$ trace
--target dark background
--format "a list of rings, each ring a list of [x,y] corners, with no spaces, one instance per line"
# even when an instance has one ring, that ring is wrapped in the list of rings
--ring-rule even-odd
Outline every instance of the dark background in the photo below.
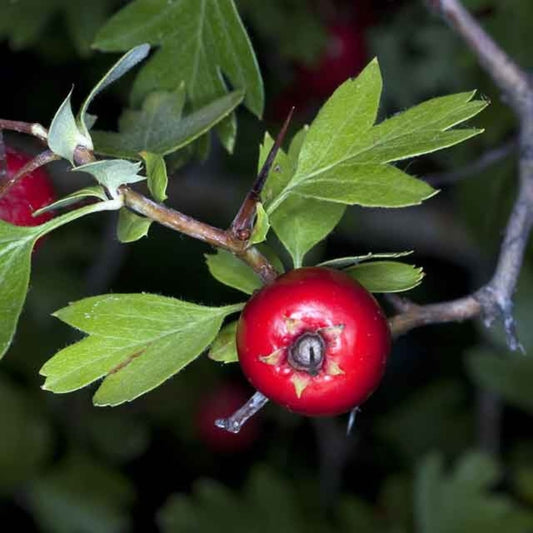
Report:
[[[248,527],[247,531],[430,531],[420,527],[420,466],[431,453],[441,454],[452,469],[475,448],[497,459],[503,470],[468,503],[471,516],[485,517],[492,497],[507,502],[510,524],[533,506],[533,393],[521,402],[497,385],[493,391],[477,386],[468,361],[479,352],[507,356],[497,332],[488,334],[476,323],[434,326],[415,331],[396,342],[384,382],[359,414],[353,436],[345,437],[346,418],[312,420],[293,415],[272,404],[257,416],[251,436],[230,444],[198,429],[229,388],[231,397],[249,393],[237,366],[221,367],[203,357],[159,388],[130,404],[110,409],[91,406],[91,389],[58,396],[41,390],[40,366],[56,352],[77,337],[49,313],[89,294],[148,291],[212,305],[242,301],[242,295],[210,278],[203,257],[209,247],[154,225],[148,238],[126,246],[115,240],[113,215],[103,215],[72,224],[49,237],[34,257],[30,292],[14,344],[0,365],[0,524],[10,523],[9,530],[66,532],[163,531],[218,531]],[[207,162],[191,161],[173,173],[168,204],[214,225],[228,226],[255,173],[258,146],[266,129],[275,134],[291,104],[296,106],[295,129],[310,120],[335,87],[377,55],[384,75],[383,117],[435,96],[477,88],[492,105],[472,122],[487,132],[463,145],[408,163],[409,173],[432,180],[443,192],[422,206],[398,210],[350,209],[335,232],[308,255],[307,262],[368,252],[416,250],[410,260],[425,268],[426,278],[409,296],[421,303],[453,298],[474,290],[490,277],[515,187],[517,125],[498,92],[457,36],[416,1],[241,0],[238,5],[257,53],[265,83],[266,109],[263,124],[245,110],[238,110],[239,128],[235,153],[227,155],[214,139]],[[0,21],[0,117],[48,124],[73,82],[78,96],[86,94],[115,57],[90,51],[77,26],[64,15],[60,2],[52,9],[46,1],[29,3],[27,20]],[[526,68],[531,68],[531,1],[471,0],[465,3],[512,57]],[[100,128],[114,128],[131,83],[131,75],[111,88],[94,104]],[[464,525],[464,529],[447,529],[446,522],[458,512],[454,506],[468,500],[456,483],[457,501],[433,509],[444,531],[488,531],[482,520]],[[59,196],[86,183],[60,163],[49,167]],[[522,331],[531,324],[530,256],[518,295]],[[40,148],[34,140],[6,133],[7,142],[34,154]],[[115,12],[125,1],[100,2],[103,14]],[[488,153],[501,155],[489,165],[471,165]],[[477,480],[473,469],[466,481]]]

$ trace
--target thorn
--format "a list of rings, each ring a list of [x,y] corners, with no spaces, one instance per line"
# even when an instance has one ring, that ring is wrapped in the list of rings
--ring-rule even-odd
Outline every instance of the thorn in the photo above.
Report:
[[[251,191],[259,195],[261,191],[279,150],[282,145],[295,109],[294,105],[289,112],[280,131],[277,136],[275,141],[259,173],[255,184]]]
[[[347,427],[346,434],[347,437],[351,436],[353,430],[355,426],[355,422],[356,416],[361,410],[359,406],[357,406],[351,410],[349,416]]]
[[[252,231],[253,223],[257,213],[257,204],[260,200],[261,193],[265,184],[272,166],[285,137],[291,119],[294,111],[294,106],[289,113],[266,159],[251,188],[243,202],[230,227],[231,232],[238,237],[241,231]]]

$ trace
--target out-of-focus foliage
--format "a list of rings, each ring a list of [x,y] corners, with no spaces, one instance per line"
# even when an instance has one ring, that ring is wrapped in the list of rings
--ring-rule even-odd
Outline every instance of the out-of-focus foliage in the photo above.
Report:
[[[92,0],[88,2],[84,0],[14,0],[3,0],[0,4],[0,38],[7,38],[14,49],[33,47],[39,48],[40,42],[49,26],[57,18],[61,18],[77,51],[82,57],[90,54],[90,48],[97,31],[105,21],[118,0]]]
[[[224,95],[228,90],[223,74],[235,88],[245,90],[244,103],[249,110],[258,116],[262,115],[264,103],[263,83],[254,52],[238,13],[232,0],[175,0],[171,2],[164,0],[135,0],[127,5],[110,19],[98,33],[94,46],[105,51],[125,51],[144,42],[159,47],[155,54],[137,76],[132,92],[132,102],[138,105],[150,93],[157,90],[173,90],[183,82],[195,110]],[[236,133],[236,122],[233,114],[220,124],[217,129],[220,139],[229,151],[233,149]]]
[[[50,458],[53,444],[53,433],[49,423],[34,396],[30,396],[20,387],[10,382],[7,378],[0,376],[0,396],[2,437],[0,441],[0,494],[7,494],[19,485],[34,477],[43,467]]]
[[[282,57],[305,63],[311,63],[318,58],[326,45],[326,32],[322,22],[310,8],[309,0],[280,0],[268,2],[261,0],[238,0],[238,5],[244,16],[249,19],[252,26],[269,46],[276,47]]]
[[[305,497],[306,491],[282,478],[270,469],[263,466],[256,466],[250,475],[241,494],[237,494],[216,481],[207,479],[200,480],[195,484],[192,496],[177,494],[171,496],[159,513],[159,523],[164,533],[183,531],[194,533],[201,533],[211,531],[215,522],[221,530],[231,530],[237,533],[253,531],[259,533],[268,533],[274,531],[281,533],[325,533],[357,531],[363,533],[384,531],[376,512],[368,505],[353,498],[345,498],[336,509],[336,520],[327,520],[320,510],[317,499],[317,486],[310,483],[309,490],[316,495],[309,499]]]
[[[417,472],[415,488],[416,494],[415,508],[417,531],[421,533],[467,533],[471,532],[496,533],[503,531],[511,533],[527,533],[533,524],[533,513],[522,507],[507,496],[490,491],[501,478],[501,470],[495,461],[489,457],[476,452],[472,452],[464,454],[450,474],[445,474],[442,456],[432,455],[425,458]]]
[[[97,531],[104,533],[113,533],[127,530],[131,524],[129,509],[133,500],[134,494],[131,484],[124,476],[89,457],[78,455],[67,458],[32,483],[29,489],[29,502],[42,528],[41,531],[64,533],[75,531],[86,533]]]

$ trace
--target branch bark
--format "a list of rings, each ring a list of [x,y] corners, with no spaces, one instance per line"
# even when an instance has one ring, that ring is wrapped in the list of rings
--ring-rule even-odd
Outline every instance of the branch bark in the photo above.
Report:
[[[456,31],[476,55],[481,65],[492,78],[517,116],[520,125],[519,142],[520,151],[519,174],[519,190],[506,227],[495,272],[491,280],[477,291],[471,295],[452,301],[422,306],[404,304],[399,313],[390,320],[393,335],[398,336],[416,327],[426,324],[466,320],[483,314],[487,325],[500,316],[503,320],[509,346],[513,351],[521,347],[516,337],[514,319],[512,313],[512,299],[523,262],[525,249],[533,223],[533,85],[530,76],[512,60],[481,27],[458,0],[428,0],[430,8],[441,14],[451,28]]]

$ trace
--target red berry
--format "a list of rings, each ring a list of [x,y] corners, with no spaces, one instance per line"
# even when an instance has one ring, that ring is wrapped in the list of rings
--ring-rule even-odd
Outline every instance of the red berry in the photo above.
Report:
[[[202,441],[213,451],[223,453],[239,452],[248,448],[257,438],[259,431],[258,419],[253,418],[248,421],[238,433],[231,433],[215,426],[215,420],[231,416],[237,410],[247,401],[250,395],[243,387],[232,383],[226,383],[209,392],[201,401],[196,418],[198,434]]]
[[[360,405],[376,388],[382,377],[390,348],[390,333],[387,320],[377,302],[369,292],[345,273],[324,268],[310,267],[290,271],[252,296],[243,310],[237,329],[237,349],[242,370],[254,387],[270,399],[297,413],[314,416],[340,414]]]
[[[0,219],[18,226],[34,226],[44,223],[52,218],[52,213],[46,213],[38,217],[33,217],[32,213],[36,210],[49,204],[55,200],[55,195],[49,177],[44,169],[39,168],[24,177],[8,190],[6,194],[0,198]],[[7,179],[10,178],[33,158],[6,146]]]
[[[329,36],[326,51],[313,67],[299,67],[297,85],[306,89],[307,93],[319,98],[325,98],[331,95],[337,87],[347,79],[356,75],[360,72],[367,62],[367,52],[364,33],[360,26],[355,24],[339,23],[329,27]]]

